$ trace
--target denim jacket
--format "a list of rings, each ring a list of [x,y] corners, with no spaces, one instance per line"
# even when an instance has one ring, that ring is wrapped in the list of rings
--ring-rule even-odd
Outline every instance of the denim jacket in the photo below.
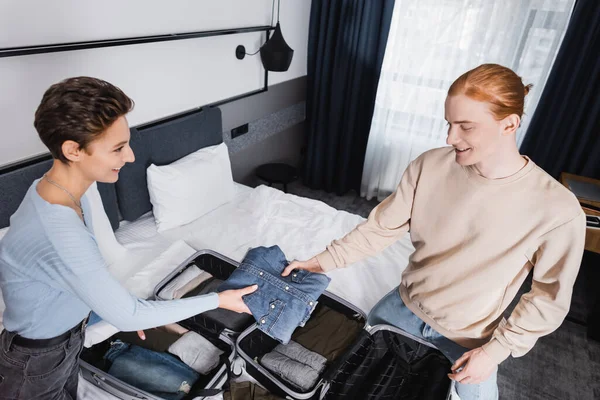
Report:
[[[250,250],[245,257],[240,265],[224,283],[219,287],[218,291],[241,288],[257,284],[259,288],[254,292],[242,298],[257,322],[259,329],[273,338],[284,344],[288,343],[294,330],[299,326],[304,326],[317,304],[317,300],[329,284],[330,278],[324,274],[312,273],[302,270],[294,271],[286,277],[280,275],[288,264],[284,254],[278,246],[267,247],[258,247]]]

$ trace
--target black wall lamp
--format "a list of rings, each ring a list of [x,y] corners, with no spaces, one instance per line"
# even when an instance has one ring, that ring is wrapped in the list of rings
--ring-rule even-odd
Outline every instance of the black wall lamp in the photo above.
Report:
[[[260,52],[261,60],[266,71],[283,72],[288,70],[292,60],[294,51],[286,42],[282,34],[279,19],[280,0],[278,0],[277,23],[273,35],[260,48],[256,53],[246,53],[246,48],[242,45],[237,46],[235,53],[237,58],[241,60],[247,55],[254,55]],[[273,10],[274,8],[274,0],[273,2]]]

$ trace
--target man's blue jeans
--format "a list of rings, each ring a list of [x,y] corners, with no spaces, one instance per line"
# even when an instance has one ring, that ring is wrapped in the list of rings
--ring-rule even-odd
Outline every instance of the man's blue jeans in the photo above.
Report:
[[[470,350],[455,343],[437,332],[413,313],[404,303],[400,296],[398,286],[380,300],[371,311],[368,317],[368,324],[372,326],[380,324],[388,324],[399,328],[434,345],[453,363],[465,353]],[[498,400],[497,373],[497,369],[487,380],[477,385],[471,384],[461,384],[453,381],[457,393],[461,400]]]

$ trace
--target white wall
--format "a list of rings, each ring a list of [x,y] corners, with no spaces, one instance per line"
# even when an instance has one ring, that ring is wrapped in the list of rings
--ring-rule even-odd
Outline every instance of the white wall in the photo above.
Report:
[[[131,126],[263,87],[263,73],[259,55],[237,60],[234,55],[237,44],[244,44],[248,53],[256,51],[266,38],[263,32],[136,45],[6,58],[0,59],[0,166],[46,152],[33,127],[33,115],[45,90],[52,84],[67,77],[85,75],[104,79],[122,88],[137,104],[129,119]],[[32,1],[20,0],[0,1],[0,48],[196,31],[267,25],[271,22],[271,0],[133,0],[128,1],[108,0],[99,3],[79,0]],[[282,0],[280,21],[285,39],[295,51],[290,69],[283,73],[269,73],[269,84],[275,84],[305,75],[310,5],[309,0]]]

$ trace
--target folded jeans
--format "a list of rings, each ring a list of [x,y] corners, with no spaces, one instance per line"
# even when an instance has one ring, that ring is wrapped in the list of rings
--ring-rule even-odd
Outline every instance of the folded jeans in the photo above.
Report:
[[[108,371],[109,374],[133,386],[168,400],[180,400],[186,396],[199,377],[198,373],[170,354],[157,352],[116,340],[105,354],[104,358],[112,363]]]

